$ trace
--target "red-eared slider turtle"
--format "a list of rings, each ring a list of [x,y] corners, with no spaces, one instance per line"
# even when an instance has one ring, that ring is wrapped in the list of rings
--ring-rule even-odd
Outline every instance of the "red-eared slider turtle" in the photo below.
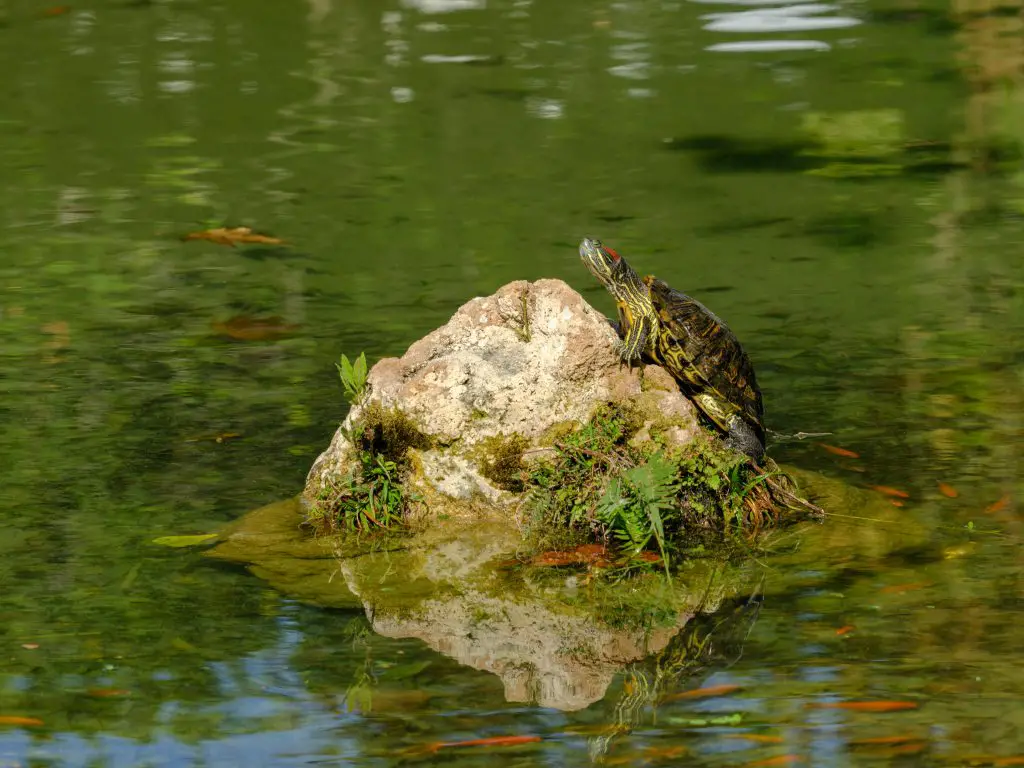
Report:
[[[751,362],[736,337],[725,323],[698,301],[651,276],[642,279],[616,252],[595,239],[583,239],[579,249],[581,259],[615,299],[618,311],[619,354],[624,362],[631,365],[643,358],[667,369],[679,383],[681,389],[718,428],[727,434],[726,444],[758,461],[765,452],[762,399]]]

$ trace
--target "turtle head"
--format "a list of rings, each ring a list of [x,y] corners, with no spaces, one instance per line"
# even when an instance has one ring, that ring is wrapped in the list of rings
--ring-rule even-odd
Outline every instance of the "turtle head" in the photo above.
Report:
[[[599,239],[585,238],[579,246],[579,252],[581,259],[588,269],[611,293],[617,297],[621,294],[621,288],[625,282],[629,282],[629,275],[634,274],[629,266],[616,251],[603,245]]]

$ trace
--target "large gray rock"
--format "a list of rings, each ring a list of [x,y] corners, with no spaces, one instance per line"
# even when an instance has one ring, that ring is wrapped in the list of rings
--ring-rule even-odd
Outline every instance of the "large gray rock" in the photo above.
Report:
[[[517,280],[490,296],[473,299],[461,307],[447,324],[414,343],[402,357],[382,359],[369,372],[367,394],[361,403],[352,408],[327,449],[319,456],[308,475],[305,496],[313,500],[326,483],[349,472],[355,460],[353,447],[347,435],[372,403],[401,410],[430,441],[430,448],[412,451],[411,472],[406,482],[425,496],[429,512],[473,516],[505,515],[519,501],[516,495],[497,487],[481,473],[481,449],[489,439],[519,435],[529,443],[525,458],[542,455],[553,434],[571,424],[584,424],[601,404],[628,401],[636,404],[649,421],[639,438],[654,430],[668,440],[682,444],[692,439],[698,428],[694,409],[668,373],[655,365],[632,370],[621,365],[614,347],[618,337],[606,318],[563,281],[547,279],[532,283]]]

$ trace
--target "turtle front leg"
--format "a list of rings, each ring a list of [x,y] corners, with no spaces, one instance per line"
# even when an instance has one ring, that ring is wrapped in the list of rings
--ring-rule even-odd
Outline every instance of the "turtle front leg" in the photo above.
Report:
[[[620,314],[619,332],[623,339],[617,344],[616,350],[623,363],[631,367],[639,362],[646,349],[653,330],[651,319],[646,317],[634,318],[629,322]],[[622,335],[622,327],[626,327],[626,333]]]

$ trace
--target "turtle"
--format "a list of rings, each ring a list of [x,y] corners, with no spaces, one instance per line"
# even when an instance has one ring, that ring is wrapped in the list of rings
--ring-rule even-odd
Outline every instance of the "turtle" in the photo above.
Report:
[[[756,463],[764,456],[766,442],[762,397],[751,361],[726,323],[695,299],[652,276],[642,278],[618,253],[595,239],[585,238],[579,246],[580,257],[589,270],[604,286],[615,299],[618,312],[617,332],[620,338],[617,350],[622,361],[631,366],[642,360],[662,366],[675,378],[683,392],[725,437],[726,445],[745,454]]]

